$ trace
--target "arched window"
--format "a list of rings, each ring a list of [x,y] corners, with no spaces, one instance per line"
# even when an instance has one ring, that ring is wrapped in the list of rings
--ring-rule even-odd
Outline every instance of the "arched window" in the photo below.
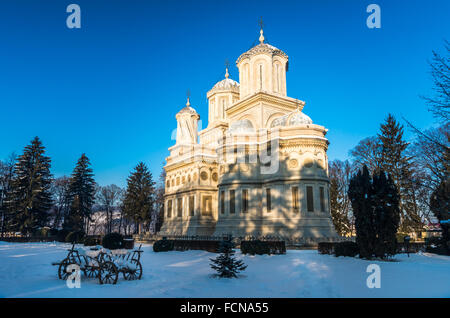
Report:
[[[262,90],[263,88],[263,65],[261,64],[259,64],[259,77],[258,75],[259,83],[259,90]]]

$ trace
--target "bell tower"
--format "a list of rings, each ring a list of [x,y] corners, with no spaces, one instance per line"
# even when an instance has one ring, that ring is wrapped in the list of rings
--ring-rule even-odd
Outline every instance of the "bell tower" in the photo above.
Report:
[[[179,111],[176,116],[177,124],[176,145],[188,145],[197,144],[198,136],[198,121],[200,117],[195,110],[195,109],[190,106],[189,96],[188,95],[186,106]]]

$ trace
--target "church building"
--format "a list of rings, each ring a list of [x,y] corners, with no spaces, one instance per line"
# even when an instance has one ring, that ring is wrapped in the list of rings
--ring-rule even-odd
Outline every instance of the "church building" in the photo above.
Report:
[[[215,84],[206,94],[209,106],[207,127],[198,132],[199,115],[191,105],[188,97],[186,105],[176,115],[177,125],[175,145],[169,148],[170,154],[166,159],[165,200],[165,213],[160,235],[197,235],[247,237],[278,236],[289,240],[331,238],[337,236],[331,221],[327,150],[329,142],[326,138],[327,128],[314,123],[303,111],[306,102],[287,96],[286,72],[288,71],[289,59],[285,52],[265,42],[262,28],[258,44],[238,57],[236,62],[239,72],[239,82],[230,78],[227,67],[224,79]]]

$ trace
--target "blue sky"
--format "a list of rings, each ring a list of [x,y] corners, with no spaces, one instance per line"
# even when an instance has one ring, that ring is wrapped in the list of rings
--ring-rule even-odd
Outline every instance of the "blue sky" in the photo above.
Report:
[[[377,133],[380,124],[390,111],[398,118],[404,116],[422,128],[433,126],[433,119],[419,96],[430,94],[431,80],[427,63],[433,50],[442,51],[444,39],[450,39],[450,1],[365,1],[361,0],[255,1],[202,1],[72,0],[68,1],[4,0],[0,2],[0,160],[13,151],[19,154],[36,134],[42,139],[52,160],[52,171],[56,177],[71,173],[76,161],[83,152],[91,159],[96,179],[102,185],[113,183],[124,187],[129,173],[139,161],[146,162],[156,178],[160,174],[168,147],[172,145],[171,132],[176,127],[175,114],[185,103],[187,90],[191,90],[191,105],[207,120],[206,92],[224,76],[224,59],[231,61],[231,78],[238,79],[238,73],[234,62],[239,55],[256,43],[259,35],[258,18],[263,15],[266,41],[288,53],[290,58],[287,85],[288,95],[306,101],[304,111],[314,122],[328,127],[330,144],[328,153],[331,160],[348,158],[348,151],[361,139]],[[368,29],[366,25],[366,6],[375,2],[381,6],[381,29]],[[71,2],[81,6],[81,29],[68,29],[65,24],[67,7]]]

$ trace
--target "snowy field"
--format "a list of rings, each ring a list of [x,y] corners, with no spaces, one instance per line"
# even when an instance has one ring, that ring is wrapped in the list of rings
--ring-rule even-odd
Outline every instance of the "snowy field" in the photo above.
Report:
[[[0,297],[450,297],[450,257],[431,254],[411,254],[410,259],[405,255],[398,255],[395,262],[376,262],[344,257],[337,258],[329,255],[320,255],[315,251],[306,251],[288,250],[287,255],[261,256],[243,256],[237,251],[236,255],[244,260],[248,267],[241,278],[233,280],[212,278],[213,271],[209,268],[209,258],[217,255],[204,251],[170,252],[154,253],[150,245],[145,245],[142,257],[144,273],[141,281],[125,281],[121,275],[117,285],[99,285],[98,280],[82,278],[80,289],[69,289],[63,281],[57,279],[57,266],[51,266],[51,262],[62,260],[67,253],[68,244],[56,243],[10,243],[0,242]],[[369,289],[366,285],[366,280],[370,273],[366,273],[367,265],[374,263],[381,266],[381,289]]]

